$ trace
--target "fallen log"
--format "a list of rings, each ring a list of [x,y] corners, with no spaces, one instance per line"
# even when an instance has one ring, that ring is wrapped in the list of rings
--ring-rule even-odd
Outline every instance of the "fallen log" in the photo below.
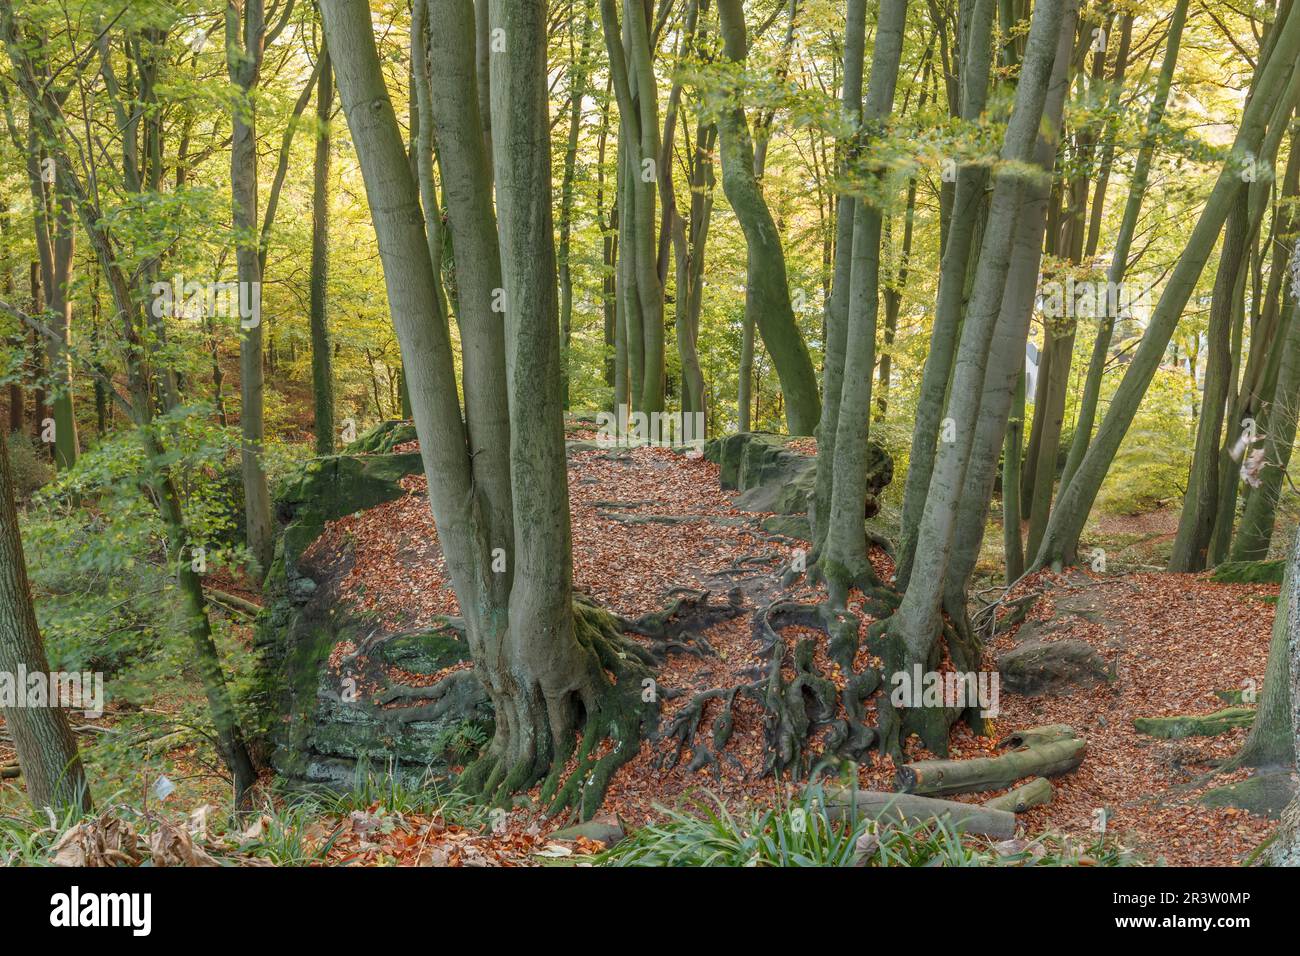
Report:
[[[997,743],[998,749],[1017,749],[1042,745],[1065,739],[1074,739],[1078,736],[1076,732],[1070,725],[1056,724],[1030,728],[1018,731],[1007,736]]]
[[[1206,715],[1135,718],[1134,723],[1135,730],[1140,733],[1164,739],[1179,739],[1195,736],[1217,736],[1239,727],[1248,727],[1254,722],[1255,712],[1254,708],[1233,707]]]
[[[228,610],[243,614],[255,619],[264,608],[237,595],[222,591],[208,586],[204,593],[208,600]]]
[[[829,819],[836,820],[853,815],[884,821],[906,824],[942,821],[963,832],[999,839],[1007,839],[1015,836],[1016,820],[1013,812],[981,806],[906,794],[859,790],[838,790],[826,794],[826,811]]]
[[[1086,751],[1086,741],[1075,738],[1065,738],[1040,745],[1016,749],[997,757],[962,760],[932,760],[905,764],[896,772],[896,785],[901,792],[935,796],[1007,788],[1027,777],[1052,776],[1068,772],[1080,766]]]
[[[983,805],[986,809],[996,809],[1021,814],[1030,808],[1050,803],[1054,794],[1054,789],[1049,781],[1042,777],[1037,777],[1027,783],[1013,789],[1001,796],[986,801]]]
[[[20,777],[21,773],[19,766],[15,764],[11,765],[0,765],[0,779],[7,779]]]

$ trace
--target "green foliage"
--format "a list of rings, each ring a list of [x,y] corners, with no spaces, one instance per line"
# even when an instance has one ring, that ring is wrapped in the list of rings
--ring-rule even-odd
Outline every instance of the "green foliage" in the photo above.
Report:
[[[467,720],[441,732],[432,745],[436,751],[448,757],[452,762],[462,764],[467,763],[476,756],[488,742],[490,738],[486,728],[479,722]]]
[[[710,801],[699,800],[685,811],[665,810],[665,821],[648,825],[596,858],[601,866],[709,866],[760,867],[869,866],[884,867],[1064,865],[1126,865],[1133,862],[1129,853],[1115,843],[1098,842],[1081,848],[1055,837],[997,845],[965,836],[944,822],[900,826],[882,825],[870,819],[835,821],[826,810],[823,792],[813,787],[798,803],[779,798],[777,808],[733,814],[719,798],[709,793]]]
[[[1143,403],[1115,458],[1098,497],[1097,508],[1110,513],[1135,514],[1150,510],[1181,496],[1187,477],[1194,443],[1189,431],[1195,425],[1188,420],[1187,409],[1193,396],[1189,393],[1190,379],[1186,373],[1175,369],[1161,368],[1154,378]],[[1117,384],[1117,377],[1110,384]]]
[[[7,439],[7,443],[15,494],[21,504],[26,502],[32,495],[49,481],[53,475],[53,468],[49,460],[48,452],[27,436],[17,433],[11,433]]]

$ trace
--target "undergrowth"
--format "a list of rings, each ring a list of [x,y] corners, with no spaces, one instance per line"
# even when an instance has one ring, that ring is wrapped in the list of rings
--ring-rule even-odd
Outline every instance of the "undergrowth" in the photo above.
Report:
[[[1086,846],[1053,835],[996,843],[966,835],[942,820],[907,824],[882,823],[868,817],[834,819],[819,791],[812,789],[798,802],[781,799],[775,808],[733,813],[712,793],[682,810],[664,810],[665,820],[646,826],[594,859],[598,866],[832,867],[843,866],[888,867],[961,866],[1124,866],[1138,863],[1132,853],[1112,840],[1100,840]]]

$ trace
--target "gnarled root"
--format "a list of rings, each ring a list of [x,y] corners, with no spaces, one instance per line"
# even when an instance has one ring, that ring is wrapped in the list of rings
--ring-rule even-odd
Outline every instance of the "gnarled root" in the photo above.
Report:
[[[668,592],[674,599],[667,608],[632,619],[618,617],[617,622],[624,632],[640,635],[649,639],[650,651],[656,663],[661,663],[671,653],[684,653],[699,657],[717,655],[702,633],[715,624],[735,617],[743,611],[743,595],[739,587],[729,589],[726,604],[710,603],[710,591],[678,587]]]
[[[584,600],[574,600],[574,633],[587,661],[586,673],[571,692],[547,698],[535,683],[525,693],[517,684],[488,686],[496,709],[497,728],[490,746],[460,777],[461,788],[493,804],[507,806],[510,796],[543,780],[540,797],[550,816],[571,808],[585,821],[598,810],[612,775],[637,753],[639,740],[655,731],[658,709],[653,687],[653,653],[623,636],[613,615]]]
[[[831,611],[825,606],[778,601],[755,612],[753,627],[764,669],[752,681],[727,688],[713,688],[697,695],[675,715],[661,737],[672,745],[660,755],[657,766],[670,769],[678,764],[688,748],[693,754],[687,770],[709,768],[720,775],[722,760],[741,770],[740,762],[724,751],[733,729],[736,701],[746,697],[764,708],[765,761],[761,773],[779,776],[788,771],[795,780],[807,776],[811,762],[807,741],[822,728],[829,728],[824,741],[825,753],[856,760],[874,745],[875,733],[865,722],[865,702],[880,686],[880,673],[872,669],[854,673],[851,660],[856,652],[858,621],[851,615]],[[816,638],[801,638],[791,647],[780,629],[794,625],[814,628],[833,634],[832,643],[840,641],[848,658],[839,665],[849,678],[843,692],[815,663]],[[699,733],[711,700],[721,704],[711,724],[711,740]],[[789,651],[790,677],[784,669]]]

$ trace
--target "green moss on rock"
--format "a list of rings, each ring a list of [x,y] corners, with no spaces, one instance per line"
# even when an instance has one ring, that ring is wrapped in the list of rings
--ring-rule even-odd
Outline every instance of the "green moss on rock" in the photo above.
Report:
[[[1250,561],[1235,561],[1225,562],[1216,567],[1209,579],[1217,583],[1238,583],[1281,584],[1285,569],[1285,560]]]

